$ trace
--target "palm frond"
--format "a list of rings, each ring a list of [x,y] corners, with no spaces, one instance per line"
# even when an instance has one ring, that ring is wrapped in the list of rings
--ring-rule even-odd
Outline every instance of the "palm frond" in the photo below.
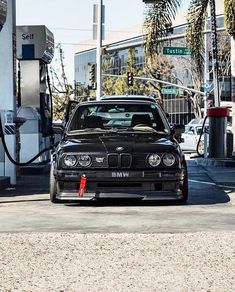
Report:
[[[160,45],[162,38],[166,36],[170,27],[172,27],[172,21],[175,17],[177,10],[180,6],[182,0],[156,0],[156,4],[146,5],[146,12],[144,26],[146,37],[145,47],[146,55],[150,55],[150,56],[159,51]]]
[[[224,5],[225,21],[226,29],[231,36],[235,39],[235,0],[224,0]]]
[[[186,35],[187,43],[191,51],[192,58],[195,62],[196,66],[196,70],[200,77],[204,66],[204,33],[205,23],[207,16],[207,9],[209,2],[209,0],[192,0],[189,7],[187,21],[188,19],[187,37]]]

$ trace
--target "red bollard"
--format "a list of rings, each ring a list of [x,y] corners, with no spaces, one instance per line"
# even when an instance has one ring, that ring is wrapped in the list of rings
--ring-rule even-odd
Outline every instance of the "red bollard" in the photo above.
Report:
[[[225,158],[227,153],[227,117],[229,116],[229,112],[228,108],[224,107],[211,107],[213,108],[208,108],[207,113],[208,118],[209,116],[209,152],[208,157],[211,158]]]

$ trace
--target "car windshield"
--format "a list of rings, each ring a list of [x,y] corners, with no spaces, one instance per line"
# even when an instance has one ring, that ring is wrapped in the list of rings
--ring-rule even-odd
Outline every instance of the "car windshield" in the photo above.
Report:
[[[191,126],[187,125],[186,127],[185,125],[185,132],[186,134],[191,133],[195,134],[196,135],[200,135],[202,131],[202,126]]]
[[[115,102],[111,103],[83,105],[79,105],[71,120],[68,126],[68,132],[80,130],[93,129],[100,130],[107,130],[114,129],[121,130],[152,131],[156,131],[160,132],[169,133],[170,130],[167,122],[164,116],[161,111],[156,104],[148,103],[150,104],[140,103],[120,103]]]

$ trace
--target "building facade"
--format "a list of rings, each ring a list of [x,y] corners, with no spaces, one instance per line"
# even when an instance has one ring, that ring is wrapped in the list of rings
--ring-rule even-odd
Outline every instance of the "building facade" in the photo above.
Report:
[[[198,87],[199,79],[195,80],[197,76],[193,70],[190,60],[191,55],[178,50],[177,48],[186,48],[186,41],[185,36],[187,24],[182,24],[173,27],[164,41],[163,46],[163,51],[169,62],[173,67],[174,81],[169,79],[165,81],[179,84],[189,88],[193,88],[202,91],[204,90],[203,86]],[[106,52],[109,56],[110,63],[108,68],[106,74],[120,75],[125,74],[128,60],[128,53],[130,48],[133,48],[135,53],[135,67],[143,69],[145,65],[144,42],[144,34],[136,36],[110,43],[105,44]],[[231,81],[230,58],[230,37],[225,33],[224,24],[224,19],[223,14],[217,16],[219,59],[220,77],[219,75],[220,85],[220,94],[222,102],[231,102]],[[182,90],[173,90],[175,87],[165,86],[169,90],[162,91],[163,97],[163,106],[165,111],[169,113],[171,123],[181,123],[185,124],[191,120],[194,116],[193,105],[187,93]],[[95,46],[89,48],[80,50],[75,55],[75,82],[87,87],[89,82],[88,65],[96,62],[96,51]],[[205,84],[213,85],[212,63],[210,52],[205,57],[205,72],[203,78]],[[207,46],[207,52],[211,51],[209,23],[208,19],[208,28],[205,33],[205,46]],[[213,95],[209,96],[208,106],[213,105]],[[201,105],[203,108],[203,95],[201,98]]]

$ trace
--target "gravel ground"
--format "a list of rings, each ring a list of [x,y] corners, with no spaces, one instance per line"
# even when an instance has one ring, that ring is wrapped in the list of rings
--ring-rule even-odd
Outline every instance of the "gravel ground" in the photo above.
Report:
[[[153,291],[177,291],[181,292],[188,291],[213,291],[220,292],[235,291],[235,232],[219,233],[167,234],[94,234],[60,233],[38,233],[12,234],[0,233],[0,291],[70,291],[82,292],[97,291],[134,291],[139,292],[144,291],[148,292]]]

